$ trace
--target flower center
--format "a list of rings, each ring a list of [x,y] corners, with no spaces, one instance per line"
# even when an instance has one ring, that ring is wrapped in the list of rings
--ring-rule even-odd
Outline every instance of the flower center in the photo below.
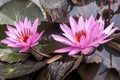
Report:
[[[31,35],[32,37],[32,31],[31,33],[30,29],[25,29],[24,27],[24,30],[19,33],[17,34],[19,34],[18,39],[18,40],[20,43],[24,42],[28,42],[26,41],[28,40]]]
[[[81,38],[82,36],[86,37],[86,32],[82,30],[81,31],[75,32],[75,38],[78,43],[80,43]]]

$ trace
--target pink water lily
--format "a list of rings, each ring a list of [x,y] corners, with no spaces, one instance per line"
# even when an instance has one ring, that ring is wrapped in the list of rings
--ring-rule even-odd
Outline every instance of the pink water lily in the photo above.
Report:
[[[35,20],[33,24],[31,24],[31,21],[26,17],[24,20],[24,22],[20,21],[19,22],[15,22],[15,27],[9,26],[8,24],[7,29],[9,30],[4,32],[9,36],[5,38],[6,39],[1,40],[1,42],[6,44],[10,47],[12,47],[17,48],[15,47],[19,48],[23,48],[18,52],[26,52],[29,48],[34,46],[38,44],[38,41],[41,37],[44,31],[40,32],[42,33],[37,33],[38,23],[38,18]]]
[[[52,37],[57,41],[63,44],[66,44],[68,47],[63,48],[55,50],[54,52],[58,53],[62,53],[69,52],[68,55],[72,55],[71,56],[76,54],[80,52],[85,55],[89,53],[94,47],[98,47],[99,45],[107,42],[111,40],[111,38],[107,39],[105,38],[108,38],[111,34],[117,30],[117,27],[113,28],[114,23],[111,23],[108,27],[104,29],[104,21],[101,17],[97,20],[96,21],[92,15],[89,19],[84,19],[81,15],[81,18],[80,16],[77,23],[76,20],[72,17],[70,17],[70,27],[72,28],[70,28],[65,24],[60,24],[60,27],[64,33],[62,34],[63,36],[53,34]]]

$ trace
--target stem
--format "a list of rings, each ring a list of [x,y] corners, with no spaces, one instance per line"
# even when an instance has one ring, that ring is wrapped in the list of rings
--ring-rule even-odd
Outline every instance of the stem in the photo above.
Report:
[[[111,2],[112,1],[108,0],[108,4],[109,12],[108,24],[110,24],[110,22],[111,16],[110,18],[111,12]],[[112,54],[110,54],[110,67],[112,67]]]
[[[50,58],[51,56],[43,53],[39,51],[39,52],[33,47],[30,48],[36,53],[42,56]]]
[[[112,54],[110,52],[110,67],[112,67]]]
[[[110,24],[110,20],[111,10],[111,1],[108,0],[108,5],[109,13],[108,24]]]

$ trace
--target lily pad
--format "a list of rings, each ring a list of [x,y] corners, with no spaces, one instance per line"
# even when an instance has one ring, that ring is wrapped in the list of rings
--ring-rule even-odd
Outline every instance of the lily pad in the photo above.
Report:
[[[41,12],[41,10],[39,10],[39,8],[34,4],[30,1],[28,0],[12,0],[11,2],[7,3],[6,4],[1,6],[0,11],[0,18],[2,15],[2,18],[0,20],[0,24],[8,24],[13,25],[13,21],[19,20],[23,20],[26,16],[27,17],[32,21],[36,18],[39,18],[41,22],[42,19],[43,21],[43,16]],[[33,10],[35,11],[32,11]]]
[[[50,17],[52,21],[54,21],[60,23],[68,23],[68,17],[67,19],[68,14],[68,10],[67,12],[68,6],[69,6],[68,1],[64,0],[30,0],[37,5],[41,10],[45,18],[47,18],[49,20],[48,18]]]
[[[97,73],[100,66],[100,64],[94,63],[86,63],[88,64],[84,64],[79,67],[78,70],[83,80],[93,80]]]
[[[22,54],[14,52],[10,49],[0,49],[0,61],[2,61],[10,63],[16,62],[23,61],[27,59],[29,55],[27,54]]]
[[[30,61],[27,61],[23,63],[8,64],[0,64],[0,79],[4,79],[3,80],[5,79],[9,79],[18,77],[22,76],[27,75],[36,71],[42,68],[45,64],[44,60],[43,62],[37,62],[32,60],[28,60]]]
[[[40,42],[36,47],[36,49],[40,50],[41,52],[49,54],[53,53],[53,51],[59,48],[64,47],[66,46],[62,44],[61,44],[54,40],[51,36],[53,34],[62,34],[62,31],[61,31],[58,23],[43,22],[42,22],[41,23],[41,24],[38,29],[38,33],[39,32],[42,30],[46,31],[44,33],[44,34],[41,39]]]
[[[120,76],[118,71],[116,69],[112,68],[110,70],[109,68],[105,77],[105,80],[120,80]]]
[[[1,25],[6,24],[14,25],[14,21],[8,17],[8,16],[1,12],[0,13],[0,23]]]
[[[37,80],[64,80],[66,77],[68,75],[79,66],[82,60],[82,58],[80,55],[79,58],[74,59],[68,56],[64,55],[62,59],[58,61],[53,62],[48,65],[48,67],[44,68],[44,70],[40,72],[40,73],[37,78]]]

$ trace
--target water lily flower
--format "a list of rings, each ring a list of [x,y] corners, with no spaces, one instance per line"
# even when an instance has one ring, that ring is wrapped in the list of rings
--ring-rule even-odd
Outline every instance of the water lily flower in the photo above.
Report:
[[[38,44],[38,42],[42,35],[44,31],[40,32],[42,33],[37,33],[38,23],[38,19],[37,17],[32,25],[31,22],[27,17],[24,19],[24,22],[20,21],[16,22],[15,20],[15,27],[9,26],[8,24],[7,29],[9,30],[4,32],[9,36],[5,38],[6,39],[1,40],[1,42],[7,44],[7,46],[15,48],[20,48],[22,49],[18,52],[26,52],[29,48],[34,46]]]
[[[76,22],[76,20],[72,17],[70,17],[70,27],[69,27],[65,24],[60,24],[60,27],[64,33],[61,35],[63,36],[59,35],[54,35],[56,34],[51,35],[55,40],[63,44],[66,44],[68,47],[63,48],[55,50],[54,52],[57,53],[61,53],[70,52],[67,54],[71,56],[81,52],[81,54],[84,54],[85,55],[89,53],[93,50],[93,48],[97,47],[101,44],[105,43],[111,40],[113,38],[105,39],[107,38],[114,32],[117,30],[117,27],[113,28],[114,23],[111,23],[108,27],[104,29],[104,21],[101,16],[98,20],[95,20],[93,16],[92,16],[88,19],[84,19],[81,15],[78,20],[78,22]]]

